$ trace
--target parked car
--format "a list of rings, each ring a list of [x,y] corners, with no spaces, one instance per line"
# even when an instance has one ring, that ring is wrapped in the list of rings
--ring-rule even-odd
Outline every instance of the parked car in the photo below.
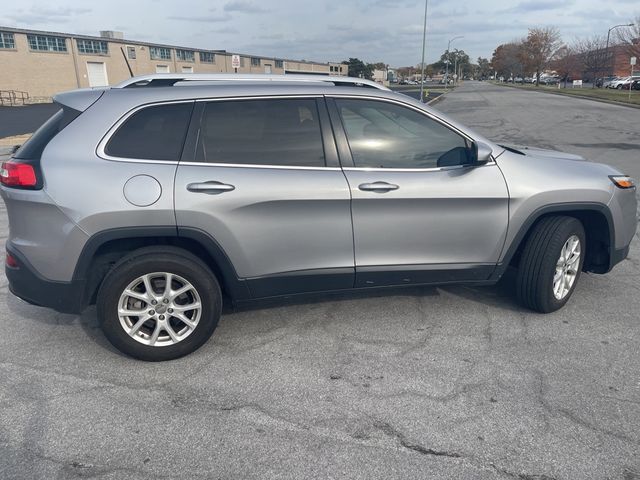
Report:
[[[235,303],[276,296],[392,286],[459,283],[482,285],[496,283],[510,266],[516,269],[516,294],[524,306],[541,313],[563,308],[573,293],[582,271],[605,274],[626,257],[636,230],[636,190],[633,180],[614,168],[555,151],[496,144],[426,105],[366,79],[334,77],[167,74],[133,78],[111,88],[76,90],[54,96],[60,108],[0,169],[0,191],[6,204],[10,226],[5,265],[10,291],[30,303],[76,314],[94,303],[104,335],[121,351],[136,358],[153,361],[173,359],[197,350],[212,335],[220,318],[223,301]]]
[[[549,85],[557,85],[560,81],[559,77],[555,76],[544,76],[546,77],[541,77],[539,81],[540,84]]]
[[[601,77],[596,79],[595,82],[595,86],[599,88],[608,88],[608,87],[612,81],[613,81],[618,77],[612,76],[609,76],[605,77]]]
[[[633,81],[631,87],[632,90],[640,90],[640,79],[637,79]]]
[[[613,81],[609,84],[609,88],[621,89],[625,89],[627,90],[630,88],[631,84],[634,80],[639,79],[640,77],[636,77],[634,74],[634,77],[630,76],[619,78]]]

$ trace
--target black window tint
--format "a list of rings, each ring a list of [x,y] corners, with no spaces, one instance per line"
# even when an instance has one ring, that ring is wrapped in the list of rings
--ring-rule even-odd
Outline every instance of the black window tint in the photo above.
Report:
[[[207,104],[203,115],[197,157],[198,161],[213,163],[220,163],[295,166],[325,166],[324,153],[316,103],[314,99],[284,99],[280,100],[252,100],[211,102]]]
[[[21,146],[14,156],[19,159],[40,160],[42,153],[49,142],[81,113],[73,108],[65,107],[58,111],[51,117],[30,137],[28,141]]]
[[[108,142],[105,151],[106,155],[123,158],[128,158],[179,161],[182,150],[193,106],[192,102],[148,107],[137,112],[127,119],[118,129]]]
[[[439,123],[412,109],[387,102],[362,100],[338,99],[336,101],[348,139],[354,161],[355,167],[414,168],[430,168],[469,164],[469,155],[465,139],[460,135]]]

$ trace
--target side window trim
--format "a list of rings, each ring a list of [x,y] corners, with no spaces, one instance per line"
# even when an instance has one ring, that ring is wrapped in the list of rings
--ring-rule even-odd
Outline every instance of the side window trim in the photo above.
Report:
[[[99,142],[96,148],[96,155],[100,158],[105,160],[132,163],[148,163],[171,164],[178,164],[186,146],[190,127],[188,127],[186,135],[182,145],[182,150],[177,160],[162,160],[137,158],[119,157],[110,155],[106,153],[106,147],[121,126],[134,115],[144,109],[159,106],[175,104],[191,104],[192,108],[191,117],[192,119],[196,101],[192,99],[187,100],[181,100],[154,102],[137,106],[128,111],[117,120],[109,129]]]
[[[470,136],[438,118],[427,113],[409,104],[384,98],[368,96],[344,95],[338,95],[326,96],[327,105],[338,148],[340,160],[343,169],[348,171],[351,170],[359,171],[363,170],[374,171],[438,171],[465,168],[469,168],[469,165],[461,165],[441,167],[416,167],[412,168],[402,167],[357,167],[355,165],[340,113],[335,99],[345,99],[369,101],[392,104],[413,110],[431,120],[459,135],[464,139],[466,144],[469,145],[474,141]]]
[[[334,98],[330,97],[326,97],[326,102],[338,152],[339,160],[342,168],[355,167],[344,127]]]

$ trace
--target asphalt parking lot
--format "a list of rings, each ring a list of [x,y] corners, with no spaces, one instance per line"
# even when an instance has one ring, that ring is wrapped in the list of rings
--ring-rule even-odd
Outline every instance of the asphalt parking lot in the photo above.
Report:
[[[563,310],[550,315],[533,314],[514,302],[510,275],[496,287],[413,288],[374,293],[358,293],[319,298],[305,303],[293,299],[264,303],[225,314],[213,338],[196,353],[176,361],[154,364],[131,360],[117,353],[100,333],[93,308],[78,316],[63,315],[25,304],[9,294],[3,274],[0,283],[0,478],[210,478],[214,479],[391,478],[560,480],[565,479],[640,479],[640,243],[636,237],[629,258],[607,276],[583,275],[572,300]],[[468,82],[439,101],[437,108],[498,141],[558,148],[612,164],[640,179],[640,145],[637,109],[477,83]],[[7,217],[1,205],[0,236],[7,237]]]

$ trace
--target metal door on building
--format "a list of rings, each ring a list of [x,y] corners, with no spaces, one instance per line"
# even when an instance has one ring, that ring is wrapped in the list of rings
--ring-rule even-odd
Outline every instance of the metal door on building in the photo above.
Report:
[[[107,74],[106,67],[104,62],[87,62],[87,70],[89,86],[92,87],[97,87],[108,86],[108,79]]]

